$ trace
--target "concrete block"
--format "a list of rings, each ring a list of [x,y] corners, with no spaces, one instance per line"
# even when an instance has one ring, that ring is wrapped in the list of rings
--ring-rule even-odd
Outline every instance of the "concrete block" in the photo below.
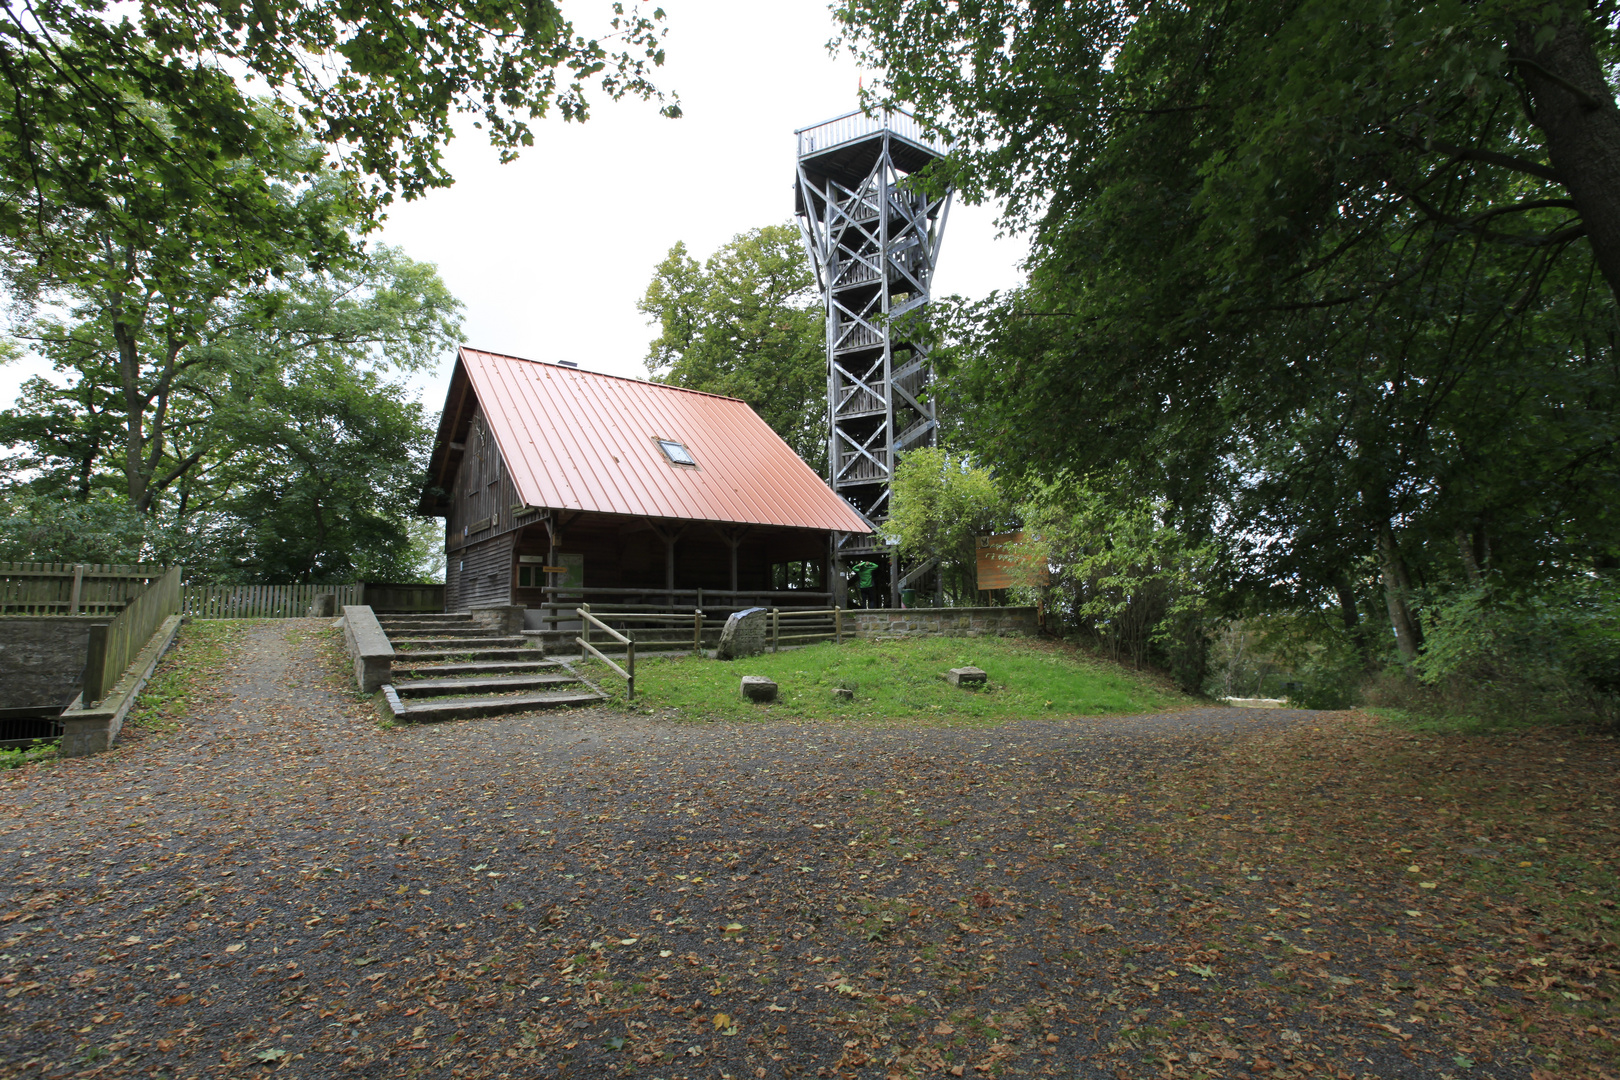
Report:
[[[960,686],[981,686],[987,684],[987,673],[981,669],[973,666],[962,667],[950,669],[946,675],[947,680],[951,685]]]
[[[840,700],[849,701],[853,700],[855,696],[855,692],[851,689],[840,687],[834,688],[831,692],[833,697]]]
[[[718,659],[729,660],[760,655],[765,651],[768,616],[768,609],[755,607],[734,613],[728,619],[722,631],[716,654]]]
[[[776,699],[778,692],[778,685],[771,679],[761,676],[744,676],[741,681],[741,694],[744,699],[759,702],[770,702]]]
[[[310,618],[333,618],[336,613],[336,593],[320,593],[315,596],[305,616]]]
[[[469,610],[473,623],[486,628],[498,635],[519,635],[525,628],[526,606],[500,603],[472,605]]]
[[[369,606],[344,605],[343,618],[346,647],[355,665],[357,685],[362,692],[372,692],[391,682],[391,666],[394,656],[394,649]]]

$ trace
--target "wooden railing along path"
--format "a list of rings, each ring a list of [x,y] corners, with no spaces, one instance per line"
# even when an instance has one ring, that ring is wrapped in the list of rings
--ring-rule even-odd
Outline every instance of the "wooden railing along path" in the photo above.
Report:
[[[635,643],[633,639],[615,630],[594,616],[587,605],[576,609],[576,614],[581,618],[581,635],[574,640],[582,647],[582,660],[593,655],[627,681],[627,700],[634,700],[635,678]],[[591,644],[590,638],[593,626],[606,632],[611,640],[623,645],[626,650],[626,664],[623,668]]]
[[[134,598],[108,624],[91,627],[87,647],[83,699],[87,705],[99,703],[118,681],[132,660],[143,648],[166,619],[180,612],[182,568],[172,567],[142,593]]]

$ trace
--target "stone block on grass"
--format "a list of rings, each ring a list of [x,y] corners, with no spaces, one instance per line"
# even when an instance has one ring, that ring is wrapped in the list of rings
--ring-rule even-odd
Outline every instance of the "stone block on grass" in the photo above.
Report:
[[[770,702],[776,699],[778,692],[778,684],[767,677],[759,676],[744,676],[741,680],[741,694],[744,699],[757,702]]]
[[[946,675],[947,681],[954,686],[962,686],[976,688],[987,684],[987,673],[981,669],[972,666],[949,669]]]
[[[756,607],[734,613],[728,618],[722,631],[716,654],[717,659],[728,660],[760,655],[765,651],[768,612],[766,608]]]
[[[854,700],[855,695],[854,690],[846,687],[838,687],[831,691],[833,698],[846,701]]]

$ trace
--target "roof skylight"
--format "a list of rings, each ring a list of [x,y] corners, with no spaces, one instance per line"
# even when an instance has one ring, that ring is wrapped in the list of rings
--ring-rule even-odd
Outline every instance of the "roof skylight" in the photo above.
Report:
[[[661,439],[657,439],[658,444],[671,464],[695,466],[696,462],[689,450],[680,441]]]

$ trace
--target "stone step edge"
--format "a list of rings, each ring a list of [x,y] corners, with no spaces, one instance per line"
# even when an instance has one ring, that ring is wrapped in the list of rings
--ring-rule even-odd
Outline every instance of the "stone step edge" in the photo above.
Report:
[[[474,677],[408,680],[394,684],[397,693],[403,698],[438,696],[463,692],[463,696],[484,692],[573,685],[580,683],[577,678],[568,674],[517,674],[504,678]]]
[[[391,683],[382,687],[386,706],[394,719],[407,721],[467,718],[513,712],[532,711],[566,705],[596,703],[606,699],[599,691],[570,694],[556,693],[551,695],[507,698],[436,698],[415,704],[404,703]]]

